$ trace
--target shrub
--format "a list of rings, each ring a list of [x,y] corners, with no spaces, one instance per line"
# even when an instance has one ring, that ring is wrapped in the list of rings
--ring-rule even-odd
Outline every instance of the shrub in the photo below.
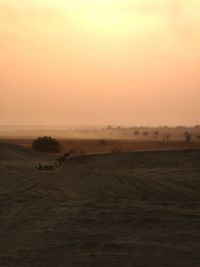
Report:
[[[157,136],[159,136],[160,132],[159,131],[156,131],[152,134],[156,137]]]
[[[52,171],[62,166],[63,163],[70,157],[70,153],[65,153],[59,157],[54,163],[53,165],[45,165],[39,164],[36,166],[34,167],[38,170],[45,170]]]
[[[32,148],[38,150],[42,152],[51,153],[60,153],[61,151],[61,146],[57,139],[53,138],[49,136],[45,136],[43,137],[38,137],[37,139],[33,140],[32,144]]]
[[[138,131],[134,131],[134,135],[139,135],[140,133],[140,131],[136,130]]]

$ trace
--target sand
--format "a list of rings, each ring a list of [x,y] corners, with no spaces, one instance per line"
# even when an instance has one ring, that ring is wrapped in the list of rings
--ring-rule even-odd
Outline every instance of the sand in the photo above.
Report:
[[[33,167],[39,162],[52,162],[53,158],[51,155],[45,155],[20,146],[0,143],[0,266],[38,266],[59,266],[63,267],[68,266],[145,266],[159,267],[168,266],[191,266],[200,267],[200,152],[191,150],[183,151],[176,151],[117,153],[101,155],[93,155],[77,157],[67,160],[62,167],[53,171],[38,171]]]
[[[138,140],[112,139],[108,140],[102,139],[103,140],[95,139],[70,139],[64,138],[66,139],[58,139],[62,147],[63,151],[67,152],[68,151],[73,150],[77,154],[82,154],[86,153],[89,154],[93,154],[119,152],[125,152],[160,151],[171,151],[192,149],[195,150],[200,150],[200,141],[193,141],[189,144],[181,140],[175,140],[168,142],[162,142],[164,141],[154,139],[153,141],[147,140],[141,139],[143,140]],[[31,148],[32,146],[33,139],[29,138],[21,138],[9,138],[1,139],[0,137],[0,142],[12,143],[26,147]]]

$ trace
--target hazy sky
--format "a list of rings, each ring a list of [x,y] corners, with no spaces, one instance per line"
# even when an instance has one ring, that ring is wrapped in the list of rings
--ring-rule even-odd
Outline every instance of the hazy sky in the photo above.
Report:
[[[0,0],[0,124],[15,124],[92,125],[120,124],[139,125],[187,125],[200,124],[200,18],[199,14],[200,6],[200,0],[73,0]]]

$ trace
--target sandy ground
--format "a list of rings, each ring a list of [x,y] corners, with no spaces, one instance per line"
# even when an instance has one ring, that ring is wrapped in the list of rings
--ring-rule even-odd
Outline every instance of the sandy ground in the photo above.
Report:
[[[61,267],[70,266],[104,266],[169,267],[200,266],[200,151],[142,152],[84,156],[70,159],[60,168],[54,171],[37,171],[34,167],[37,162],[51,162],[53,157],[37,153],[29,149],[18,146],[0,143],[0,266],[40,267],[57,266]]]
[[[97,139],[58,139],[63,149],[63,152],[72,150],[78,154],[91,153],[101,153],[124,152],[129,152],[152,151],[157,151],[188,150],[186,149],[200,150],[200,141],[192,141],[189,145],[183,140],[175,140],[167,142],[164,142],[158,139],[150,140],[145,140],[143,139],[139,140],[131,139],[127,140],[123,139],[109,139],[111,140],[102,139],[107,142],[104,144],[102,144],[102,140]],[[0,137],[0,142],[12,143],[26,147],[31,148],[33,139],[29,138],[13,138],[1,139]]]

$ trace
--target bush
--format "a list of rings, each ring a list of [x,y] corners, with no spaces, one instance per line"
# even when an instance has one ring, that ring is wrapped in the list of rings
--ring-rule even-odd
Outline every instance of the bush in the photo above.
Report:
[[[140,133],[140,131],[136,130],[138,131],[134,131],[134,135],[139,135]]]
[[[54,138],[46,136],[42,137],[38,137],[37,139],[33,140],[32,147],[34,149],[38,150],[42,152],[51,153],[60,153],[61,151],[61,146],[59,142]]]
[[[59,157],[54,163],[53,165],[45,165],[39,164],[36,166],[34,167],[38,170],[45,170],[52,171],[62,166],[63,163],[70,157],[70,153],[65,153]]]

